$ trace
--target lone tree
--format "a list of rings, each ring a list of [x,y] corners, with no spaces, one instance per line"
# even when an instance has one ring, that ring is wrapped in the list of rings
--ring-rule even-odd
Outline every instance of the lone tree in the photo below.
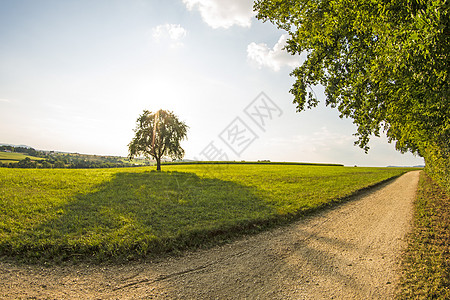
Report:
[[[131,142],[129,144],[129,158],[131,159],[139,155],[143,155],[148,158],[153,157],[157,163],[157,170],[161,171],[161,158],[165,156],[171,157],[173,159],[181,159],[184,155],[184,151],[179,142],[186,138],[188,126],[184,122],[180,121],[176,115],[172,112],[164,110],[160,110],[154,113],[147,110],[144,110],[137,120],[136,128],[134,129],[135,135]]]
[[[318,83],[325,86],[326,104],[339,110],[341,117],[351,117],[357,126],[357,144],[367,151],[370,137],[384,131],[390,141],[395,141],[396,148],[402,152],[410,151],[425,158],[427,172],[450,191],[450,74],[449,61],[450,53],[449,0],[361,0],[357,1],[339,0],[257,0],[253,6],[259,20],[271,22],[289,34],[286,50],[293,55],[307,52],[307,60],[290,74],[297,79],[291,90],[298,111],[317,106],[318,100],[310,88]]]

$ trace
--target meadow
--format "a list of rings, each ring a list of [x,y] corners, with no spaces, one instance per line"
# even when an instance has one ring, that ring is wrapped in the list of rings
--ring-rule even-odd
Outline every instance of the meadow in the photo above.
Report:
[[[17,162],[24,159],[28,157],[29,158],[32,160],[43,160],[43,158],[35,157],[26,154],[20,153],[14,153],[4,152],[0,151],[0,162],[6,163],[13,162]]]
[[[152,256],[186,249],[213,245],[241,235],[291,221],[306,213],[342,200],[359,190],[404,173],[409,169],[391,168],[372,168],[324,166],[280,165],[165,165],[162,172],[153,171],[150,167],[107,169],[14,169],[0,168],[0,254],[28,260],[56,260],[92,258],[96,260],[111,259],[127,259]]]

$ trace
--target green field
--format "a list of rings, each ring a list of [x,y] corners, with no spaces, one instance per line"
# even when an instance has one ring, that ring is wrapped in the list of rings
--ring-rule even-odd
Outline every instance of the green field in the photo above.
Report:
[[[419,183],[414,209],[414,219],[413,228],[408,240],[408,246],[403,256],[403,267],[397,299],[450,299],[450,194],[446,193],[443,188],[422,172]]]
[[[0,254],[24,258],[66,259],[76,257],[92,257],[96,259],[141,257],[218,243],[235,236],[294,219],[303,213],[339,200],[363,188],[403,173],[408,169],[283,165],[176,165],[163,167],[163,172],[156,172],[148,167],[111,169],[0,169]]]
[[[17,162],[24,159],[28,157],[32,160],[37,160],[35,161],[42,160],[44,159],[42,158],[41,158],[30,156],[26,154],[21,153],[1,152],[0,150],[0,162],[5,163]]]

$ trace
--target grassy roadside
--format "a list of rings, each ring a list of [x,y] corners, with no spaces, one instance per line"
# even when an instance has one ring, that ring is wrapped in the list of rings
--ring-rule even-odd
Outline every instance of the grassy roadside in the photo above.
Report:
[[[450,299],[450,195],[447,194],[423,172],[421,172],[417,197],[415,205],[414,228],[412,233],[409,238],[409,244],[404,257],[403,266],[403,274],[400,285],[400,289],[397,298],[400,299]]]
[[[220,243],[227,239],[295,218],[299,215],[337,201],[359,190],[403,173],[408,170],[391,168],[354,168],[321,166],[267,165],[178,165],[166,166],[164,172],[151,172],[149,168],[92,169],[77,170],[57,169],[0,169],[0,255],[31,260],[56,260],[92,258],[96,260],[116,258],[125,259],[156,255],[168,252]]]

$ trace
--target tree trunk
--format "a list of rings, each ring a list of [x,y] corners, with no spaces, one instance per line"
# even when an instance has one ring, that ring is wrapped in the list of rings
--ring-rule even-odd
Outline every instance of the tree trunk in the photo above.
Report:
[[[161,158],[156,158],[157,166],[157,171],[161,171]]]

